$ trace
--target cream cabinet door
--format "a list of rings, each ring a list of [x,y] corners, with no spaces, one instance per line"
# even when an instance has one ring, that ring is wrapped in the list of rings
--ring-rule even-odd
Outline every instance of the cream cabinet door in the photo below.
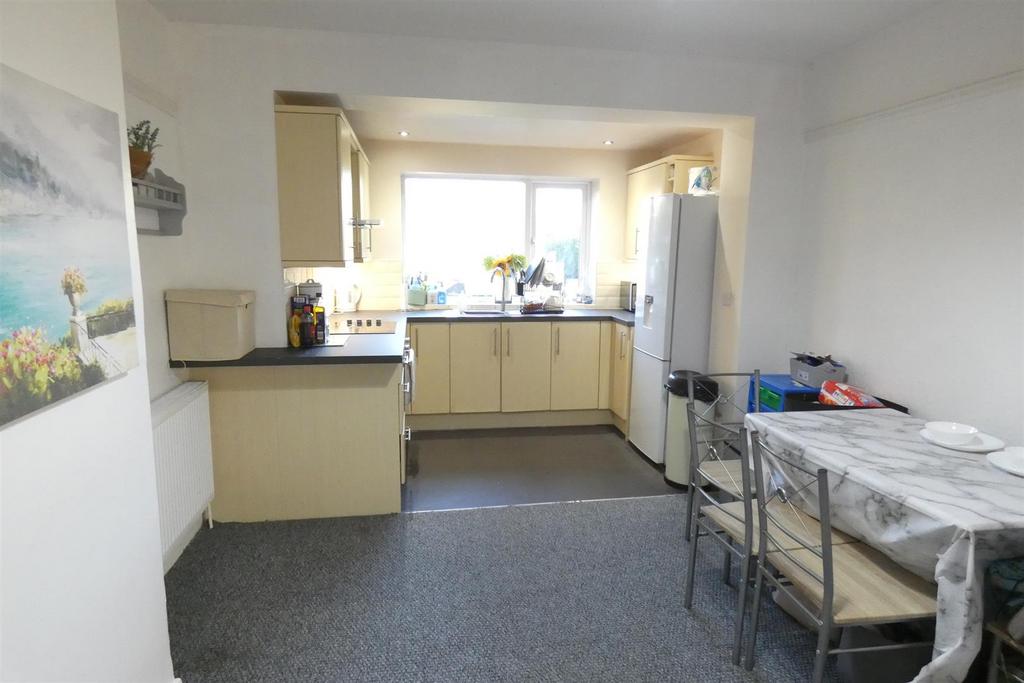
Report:
[[[600,362],[600,322],[566,322],[552,324],[551,389],[551,410],[597,409],[599,404]]]
[[[502,360],[501,351],[501,325],[497,323],[459,323],[451,325],[450,340],[451,413],[482,413],[499,412],[501,408]]]
[[[501,411],[508,412],[546,411],[551,410],[551,323],[544,322],[501,323]]]
[[[316,113],[277,111],[275,115],[281,260],[285,266],[336,266],[345,264],[345,233],[352,217],[351,132],[344,120],[335,113]]]
[[[669,163],[662,163],[627,174],[627,217],[624,236],[624,259],[633,260],[638,259],[643,237],[646,233],[650,218],[650,197],[672,191],[671,187],[668,183]]]
[[[612,367],[610,407],[612,412],[624,420],[628,420],[630,397],[632,349],[632,327],[615,322],[612,343]]]
[[[606,410],[610,408],[613,348],[617,350],[615,346],[616,341],[614,337],[615,333],[614,322],[604,321],[600,323],[600,346],[599,359],[600,365],[599,372],[598,409]]]
[[[369,161],[363,150],[355,147],[352,152],[352,175],[353,217],[357,220],[364,220],[372,218],[370,206],[370,176]],[[372,245],[373,241],[372,228],[353,225],[352,232],[352,243],[353,261],[359,263],[369,261],[372,253]]]
[[[410,325],[410,337],[412,346],[415,352],[415,372],[414,399],[410,409],[412,414],[441,414],[450,413],[450,325],[446,323],[420,323]]]

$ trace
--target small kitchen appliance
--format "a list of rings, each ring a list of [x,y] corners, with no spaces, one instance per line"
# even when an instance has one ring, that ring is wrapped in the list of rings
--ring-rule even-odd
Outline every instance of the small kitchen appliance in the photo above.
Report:
[[[620,288],[620,307],[624,310],[632,312],[636,311],[637,283],[630,281],[621,281]]]

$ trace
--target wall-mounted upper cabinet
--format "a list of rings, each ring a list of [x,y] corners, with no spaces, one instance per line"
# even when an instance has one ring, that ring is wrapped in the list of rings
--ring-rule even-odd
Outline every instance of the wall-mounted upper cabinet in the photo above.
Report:
[[[711,157],[680,155],[672,155],[630,170],[627,174],[627,212],[624,236],[624,256],[626,260],[638,259],[643,237],[646,233],[650,217],[650,197],[668,193],[688,193],[689,169],[715,163]]]
[[[342,111],[338,108],[279,105],[275,107],[279,216],[282,262],[284,267],[344,266],[347,260],[351,260],[351,236],[356,207],[353,176],[353,150],[361,150]]]
[[[352,151],[353,214],[352,239],[352,260],[357,263],[369,261],[372,254],[374,225],[370,210],[370,175],[369,160],[361,147],[355,147]]]

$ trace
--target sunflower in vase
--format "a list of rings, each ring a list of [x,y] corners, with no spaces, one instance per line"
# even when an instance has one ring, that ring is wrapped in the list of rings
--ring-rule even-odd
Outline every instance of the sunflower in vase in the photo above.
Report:
[[[520,274],[526,271],[527,263],[526,256],[519,254],[510,254],[502,258],[486,257],[483,262],[484,268],[490,271],[497,269],[502,270],[506,277],[512,277],[518,273]]]

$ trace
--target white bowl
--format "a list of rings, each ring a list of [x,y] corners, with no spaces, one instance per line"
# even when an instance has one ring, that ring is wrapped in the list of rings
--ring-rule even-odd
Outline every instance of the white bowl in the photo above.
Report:
[[[978,433],[978,429],[972,426],[959,423],[944,421],[926,422],[925,427],[928,431],[936,440],[955,445],[960,445],[965,444],[975,437]]]

